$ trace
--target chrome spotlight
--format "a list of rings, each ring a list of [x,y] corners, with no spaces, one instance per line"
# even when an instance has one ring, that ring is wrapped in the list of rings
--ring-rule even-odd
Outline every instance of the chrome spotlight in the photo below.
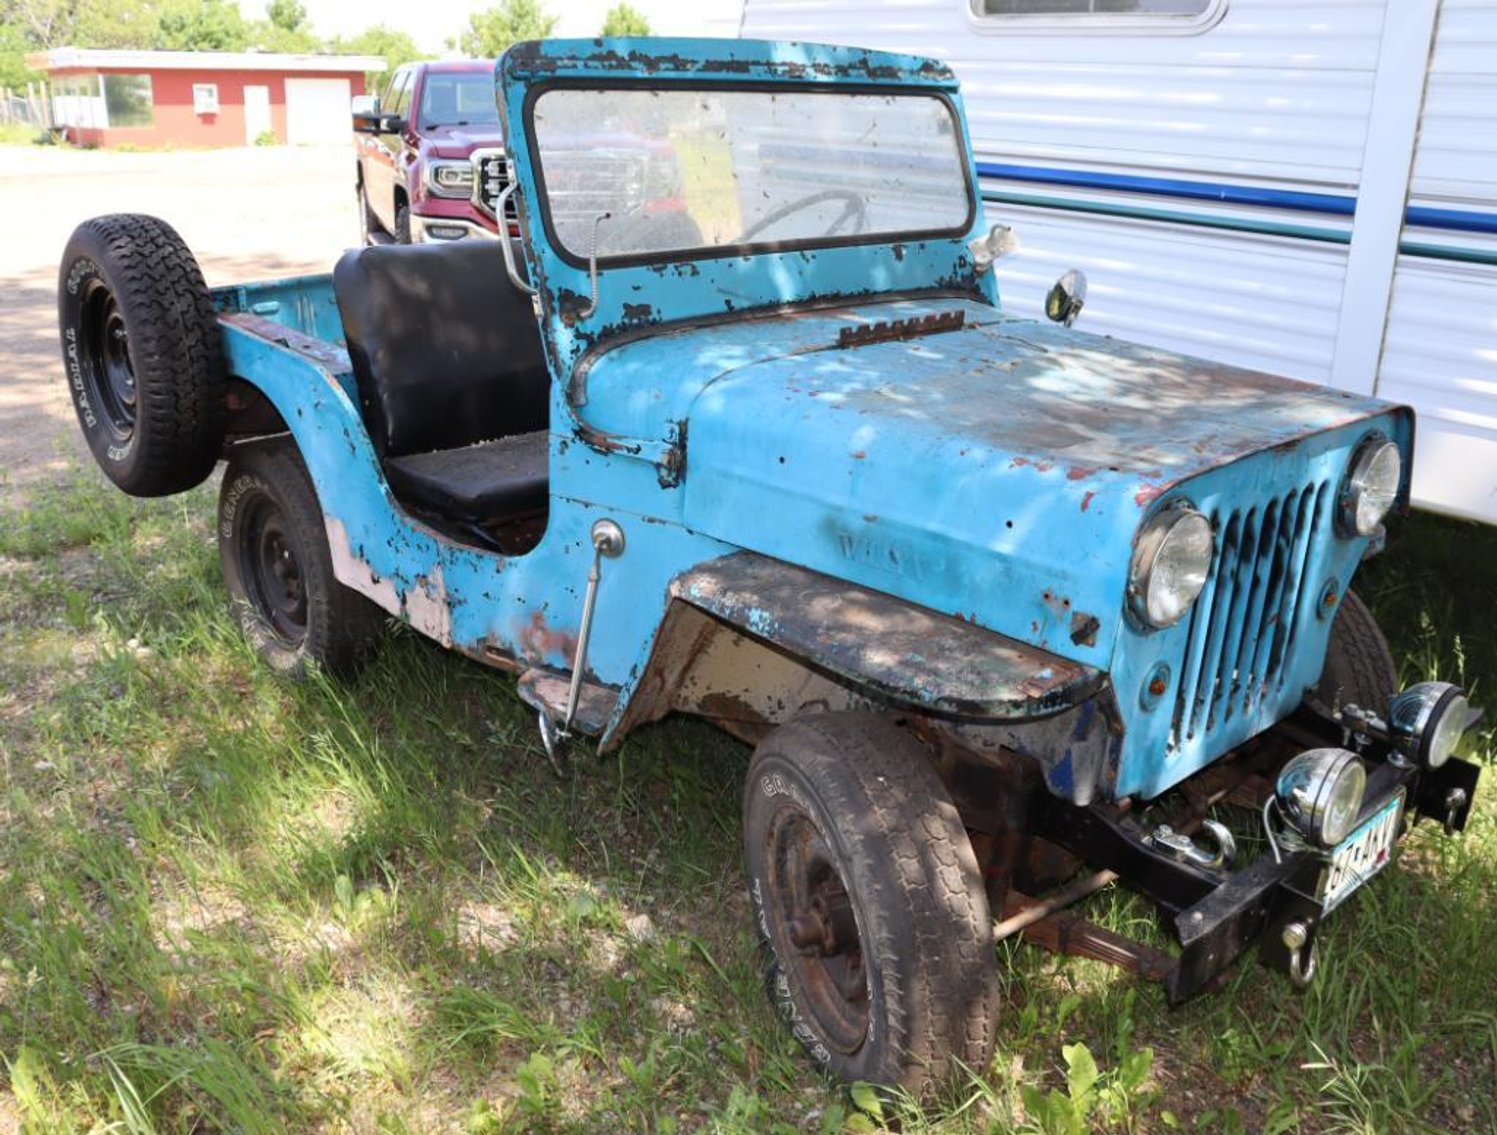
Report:
[[[1360,810],[1366,786],[1366,771],[1356,754],[1340,749],[1322,748],[1300,753],[1285,764],[1277,779],[1276,794],[1279,811],[1290,826],[1309,842],[1327,848],[1334,847],[1350,833]]]
[[[1470,717],[1469,701],[1461,688],[1446,682],[1431,681],[1419,683],[1396,695],[1390,703],[1388,718],[1389,740],[1406,756],[1428,769],[1440,768],[1449,759],[1466,728]]]

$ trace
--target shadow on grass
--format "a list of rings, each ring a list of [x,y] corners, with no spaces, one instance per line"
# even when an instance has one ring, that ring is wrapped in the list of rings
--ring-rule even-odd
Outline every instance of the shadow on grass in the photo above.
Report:
[[[64,663],[38,661],[54,684],[20,731],[0,722],[7,755],[0,880],[12,900],[0,923],[0,1050],[24,1056],[30,1114],[48,1130],[123,1122],[134,1104],[159,1128],[535,1131],[841,1129],[844,1103],[809,1071],[763,998],[739,866],[738,813],[747,751],[699,722],[664,722],[604,760],[581,747],[567,781],[549,771],[512,682],[397,630],[365,673],[348,685],[282,686],[258,666],[224,615],[205,490],[185,500],[133,505],[97,486],[0,525],[29,582],[0,576],[7,647],[67,627],[83,651]],[[997,1055],[966,1107],[903,1122],[907,1131],[1007,1131],[1020,1127],[1022,1088],[1063,1090],[1062,1045],[1085,1042],[1107,1076],[1148,1048],[1153,1071],[1122,1128],[1158,1130],[1167,1111],[1185,1130],[1472,1130],[1494,1125],[1497,960],[1486,944],[1497,914],[1497,819],[1486,801],[1470,834],[1453,844],[1422,828],[1395,869],[1341,910],[1325,931],[1322,979],[1304,996],[1250,960],[1232,972],[1225,991],[1168,1013],[1159,990],[1103,967],[1006,944],[1001,953],[1008,995]],[[1420,517],[1408,559],[1390,552],[1367,577],[1410,675],[1457,664],[1494,689],[1497,667],[1486,639],[1436,654],[1475,599],[1439,576],[1442,556],[1497,563],[1497,539]],[[1140,901],[1105,897],[1093,914],[1119,930],[1150,913]],[[65,562],[57,545],[73,547],[87,562]]]

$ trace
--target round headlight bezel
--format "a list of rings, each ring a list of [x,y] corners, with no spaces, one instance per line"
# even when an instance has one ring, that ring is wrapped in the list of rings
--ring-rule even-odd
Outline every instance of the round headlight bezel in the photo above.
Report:
[[[1128,578],[1129,609],[1145,628],[1163,629],[1177,624],[1188,614],[1209,579],[1215,560],[1215,532],[1209,518],[1187,501],[1179,501],[1159,511],[1144,525],[1137,540]],[[1168,607],[1157,601],[1154,589],[1156,570],[1174,542],[1197,538],[1205,536],[1206,548],[1198,582],[1185,599],[1178,598]]]
[[[1446,682],[1430,681],[1418,683],[1394,696],[1389,706],[1388,723],[1391,740],[1397,749],[1425,769],[1437,769],[1448,761],[1465,732],[1470,710],[1467,696],[1461,687]],[[1450,724],[1458,726],[1453,736],[1441,728]]]
[[[1338,527],[1344,537],[1365,537],[1374,535],[1398,501],[1402,490],[1405,472],[1402,454],[1396,443],[1380,432],[1374,432],[1364,439],[1353,454],[1338,501]],[[1394,463],[1391,489],[1381,488],[1387,495],[1387,502],[1372,514],[1364,514],[1364,506],[1369,503],[1369,492],[1378,485],[1371,480],[1390,458]],[[1386,486],[1386,476],[1380,482]]]
[[[1365,766],[1357,755],[1344,749],[1321,748],[1304,751],[1287,761],[1278,775],[1275,792],[1279,810],[1284,819],[1306,840],[1327,849],[1335,847],[1354,830],[1366,795],[1367,774]],[[1350,809],[1337,811],[1333,806],[1346,788],[1354,789],[1354,802]]]

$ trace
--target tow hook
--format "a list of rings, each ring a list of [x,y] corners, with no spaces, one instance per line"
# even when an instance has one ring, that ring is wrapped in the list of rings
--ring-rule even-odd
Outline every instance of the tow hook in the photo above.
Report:
[[[1454,836],[1457,831],[1457,824],[1459,816],[1468,803],[1469,797],[1465,789],[1458,787],[1449,789],[1444,799],[1446,813],[1443,823],[1444,832],[1448,836]]]
[[[1217,821],[1205,818],[1201,825],[1217,846],[1212,850],[1201,848],[1190,836],[1175,831],[1170,825],[1161,824],[1150,834],[1150,842],[1171,853],[1176,859],[1207,869],[1229,868],[1236,856],[1235,840],[1229,829]]]
[[[562,774],[562,761],[577,711],[601,572],[603,558],[616,558],[624,552],[625,540],[622,528],[611,519],[600,519],[591,528],[591,539],[595,554],[589,571],[564,717],[558,725],[544,708],[539,711],[538,722],[542,742],[547,755],[558,774]]]
[[[1317,960],[1314,942],[1310,940],[1309,930],[1303,922],[1295,921],[1287,924],[1282,931],[1281,940],[1289,952],[1288,963],[1288,974],[1292,982],[1299,988],[1306,988],[1313,981],[1317,968]]]

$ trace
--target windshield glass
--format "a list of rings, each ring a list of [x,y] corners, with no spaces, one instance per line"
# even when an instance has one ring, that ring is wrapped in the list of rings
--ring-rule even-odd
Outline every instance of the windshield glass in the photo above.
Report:
[[[490,71],[463,73],[427,73],[423,89],[420,110],[420,128],[425,129],[441,126],[499,126],[499,121],[494,80]]]
[[[550,89],[535,99],[532,122],[549,225],[563,250],[584,261],[591,250],[596,217],[612,214],[596,226],[599,260],[650,256],[692,249],[819,243],[964,231],[970,220],[971,206],[961,134],[949,103],[935,95],[848,93],[826,90]]]

